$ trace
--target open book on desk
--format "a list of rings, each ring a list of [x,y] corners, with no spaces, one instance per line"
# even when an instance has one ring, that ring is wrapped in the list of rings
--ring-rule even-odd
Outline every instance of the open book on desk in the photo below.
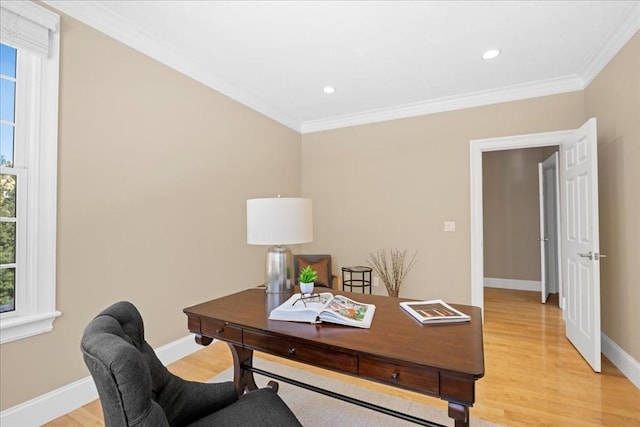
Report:
[[[334,295],[330,293],[321,293],[310,296],[298,294],[295,294],[285,302],[271,311],[269,318],[271,320],[293,321],[315,323],[326,322],[362,328],[370,328],[375,310],[375,305],[357,302],[342,295]]]
[[[470,321],[470,317],[447,304],[438,298],[438,300],[424,301],[417,301],[401,302],[399,306],[421,323],[426,324],[432,324]]]

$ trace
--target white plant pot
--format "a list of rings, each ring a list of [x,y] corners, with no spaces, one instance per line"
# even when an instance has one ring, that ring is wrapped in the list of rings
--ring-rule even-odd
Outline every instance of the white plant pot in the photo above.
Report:
[[[300,285],[300,289],[302,294],[309,294],[313,293],[314,285],[314,283],[313,282],[309,283],[302,283],[301,281]]]

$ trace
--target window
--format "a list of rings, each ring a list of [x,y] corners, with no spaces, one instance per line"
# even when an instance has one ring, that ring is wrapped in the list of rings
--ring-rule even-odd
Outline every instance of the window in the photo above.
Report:
[[[55,240],[56,218],[58,89],[59,16],[33,3],[26,2],[1,2],[0,13],[0,344],[53,330],[53,320],[60,315],[55,306]]]
[[[0,188],[2,192],[0,196],[0,313],[15,311],[16,268],[22,257],[17,240],[23,233],[17,232],[17,227],[22,224],[24,217],[23,209],[18,209],[16,201],[16,186],[18,179],[18,171],[12,167],[14,162],[13,160],[15,119],[15,100],[16,66],[17,50],[1,43],[0,48],[0,164],[3,168],[0,178]],[[22,217],[19,222],[17,215],[19,211]]]

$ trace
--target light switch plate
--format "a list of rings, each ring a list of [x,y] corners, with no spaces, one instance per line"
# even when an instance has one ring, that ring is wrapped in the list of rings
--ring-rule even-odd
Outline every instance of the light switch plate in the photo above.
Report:
[[[455,232],[456,230],[456,225],[455,221],[445,221],[444,224],[444,231],[449,232]]]

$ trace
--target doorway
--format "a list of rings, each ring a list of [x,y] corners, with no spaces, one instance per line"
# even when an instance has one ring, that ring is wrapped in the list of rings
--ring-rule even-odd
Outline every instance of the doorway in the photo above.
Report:
[[[539,298],[545,304],[550,294],[554,294],[553,302],[558,300],[557,249],[556,219],[558,219],[555,186],[557,182],[555,178],[558,146],[491,151],[483,154],[483,227],[484,287],[538,292]]]
[[[560,247],[562,276],[559,286],[564,290],[566,302],[563,306],[563,316],[566,320],[565,335],[596,373],[601,371],[600,281],[600,262],[598,202],[597,151],[597,126],[595,118],[591,118],[580,127],[572,130],[477,140],[470,140],[471,236],[471,303],[484,309],[483,222],[483,187],[482,164],[483,152],[532,147],[560,146],[560,171],[561,242]]]
[[[483,226],[484,222],[483,213],[483,181],[482,158],[484,152],[540,147],[559,146],[573,134],[574,130],[562,131],[479,140],[472,140],[470,145],[471,153],[471,256],[471,304],[484,308],[484,243]]]

